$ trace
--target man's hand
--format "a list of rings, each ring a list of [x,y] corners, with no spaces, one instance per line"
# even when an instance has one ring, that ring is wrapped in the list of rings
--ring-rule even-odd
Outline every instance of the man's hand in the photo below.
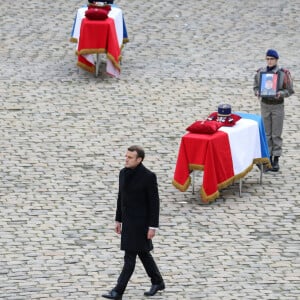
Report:
[[[121,234],[121,223],[120,222],[116,222],[115,225],[115,231],[117,234]]]
[[[147,239],[152,239],[155,235],[156,232],[155,229],[148,229]]]

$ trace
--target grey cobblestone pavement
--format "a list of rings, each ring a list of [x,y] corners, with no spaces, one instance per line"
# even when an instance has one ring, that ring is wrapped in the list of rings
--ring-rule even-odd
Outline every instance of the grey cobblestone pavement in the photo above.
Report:
[[[122,253],[119,249],[119,237],[113,232],[118,173],[123,164],[126,147],[134,142],[143,145],[146,151],[145,165],[157,173],[161,200],[161,227],[156,237],[154,254],[166,281],[166,290],[152,299],[261,300],[300,300],[299,220],[300,182],[299,131],[300,107],[298,93],[299,89],[300,7],[298,0],[284,1],[188,0],[183,3],[172,1],[119,0],[115,2],[123,9],[130,41],[124,48],[121,79],[111,78],[104,74],[97,77],[76,67],[75,45],[69,42],[74,16],[83,1],[42,1],[32,0],[15,3],[1,0],[0,89],[1,94],[0,111],[1,138],[0,143],[0,299],[14,300],[33,299],[101,299],[101,294],[113,287],[122,265]],[[239,197],[237,183],[221,192],[220,198],[210,205],[202,205],[199,199],[200,173],[196,178],[196,191],[179,192],[171,185],[181,136],[185,133],[185,128],[196,119],[203,119],[221,103],[230,103],[235,111],[259,113],[259,104],[252,93],[252,81],[256,69],[264,64],[265,49],[277,48],[281,57],[280,64],[290,69],[295,79],[296,94],[286,100],[286,119],[284,127],[284,152],[279,173],[264,175],[263,186],[259,184],[259,172],[255,168],[247,175],[243,185],[243,196]],[[151,286],[139,261],[123,299],[144,299],[143,292]]]

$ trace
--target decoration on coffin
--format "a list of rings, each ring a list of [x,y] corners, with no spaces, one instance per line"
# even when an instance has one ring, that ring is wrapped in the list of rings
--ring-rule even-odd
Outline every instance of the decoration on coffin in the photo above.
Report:
[[[186,130],[192,133],[198,133],[211,134],[216,132],[222,125],[222,124],[216,121],[212,120],[206,120],[202,121],[198,120],[199,121],[196,121],[188,127],[187,126]]]
[[[99,6],[94,4],[90,4],[88,7],[88,8],[85,13],[86,18],[87,18],[90,20],[105,20],[108,18],[108,14],[111,8],[110,5],[104,6]]]
[[[93,8],[106,10],[108,13],[111,9],[111,6],[109,5],[104,4],[100,5],[94,3],[92,4],[88,4],[88,9],[89,9]]]
[[[241,119],[241,117],[237,115],[231,113],[231,105],[227,104],[220,104],[218,107],[218,111],[213,113],[209,115],[207,119],[202,121],[198,120],[186,128],[186,130],[192,133],[196,133],[209,134],[215,133],[221,126],[226,126],[230,127],[235,125],[237,121]]]
[[[89,3],[93,3],[106,4],[113,4],[114,0],[88,0]]]
[[[214,112],[208,116],[207,120],[212,121],[216,121],[218,122],[223,126],[231,127],[235,125],[237,121],[241,119],[241,117],[237,115],[231,113],[231,105],[227,104],[220,104],[218,107],[218,111],[216,112]]]

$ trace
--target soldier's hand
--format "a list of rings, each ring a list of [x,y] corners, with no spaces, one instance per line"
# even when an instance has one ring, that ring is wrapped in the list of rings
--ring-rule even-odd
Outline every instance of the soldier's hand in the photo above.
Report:
[[[284,92],[282,91],[278,91],[276,95],[276,98],[283,98],[284,96]]]

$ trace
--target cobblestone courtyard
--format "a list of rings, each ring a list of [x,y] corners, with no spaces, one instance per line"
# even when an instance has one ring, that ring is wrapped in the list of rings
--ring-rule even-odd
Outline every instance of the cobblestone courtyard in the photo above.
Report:
[[[11,300],[39,299],[44,300],[87,300],[102,299],[100,295],[114,286],[122,265],[123,254],[119,249],[119,238],[113,231],[119,169],[123,167],[126,148],[132,144],[142,144],[146,151],[145,165],[157,174],[161,201],[161,220],[160,229],[154,241],[154,254],[166,282],[166,290],[152,299],[186,300],[193,299],[219,300],[300,300],[300,244],[299,240],[300,166],[300,106],[298,92],[300,88],[300,34],[300,4],[298,0],[285,1],[187,0],[182,3],[174,1],[118,0],[114,2],[123,10],[130,42],[124,47],[121,78],[111,78],[103,73],[97,77],[76,67],[75,44],[69,40],[75,14],[78,8],[85,3],[81,1],[30,1],[16,3],[1,1],[0,88],[1,93],[0,112],[1,137],[0,142],[0,299]],[[196,178],[196,193],[192,193],[191,186],[184,194],[173,187],[172,181],[180,140],[187,126],[197,119],[203,119],[221,103],[231,103],[233,110],[259,114],[260,106],[252,91],[252,82],[256,69],[265,64],[264,53],[267,48],[276,48],[280,56],[279,64],[290,69],[295,80],[295,94],[285,101],[286,115],[284,127],[284,154],[281,158],[281,172],[265,174],[260,186],[258,169],[254,168],[244,179],[242,198],[238,194],[238,182],[222,191],[220,197],[210,205],[203,205],[198,197],[202,178],[200,172]],[[147,299],[142,295],[151,285],[139,261],[123,300]]]

